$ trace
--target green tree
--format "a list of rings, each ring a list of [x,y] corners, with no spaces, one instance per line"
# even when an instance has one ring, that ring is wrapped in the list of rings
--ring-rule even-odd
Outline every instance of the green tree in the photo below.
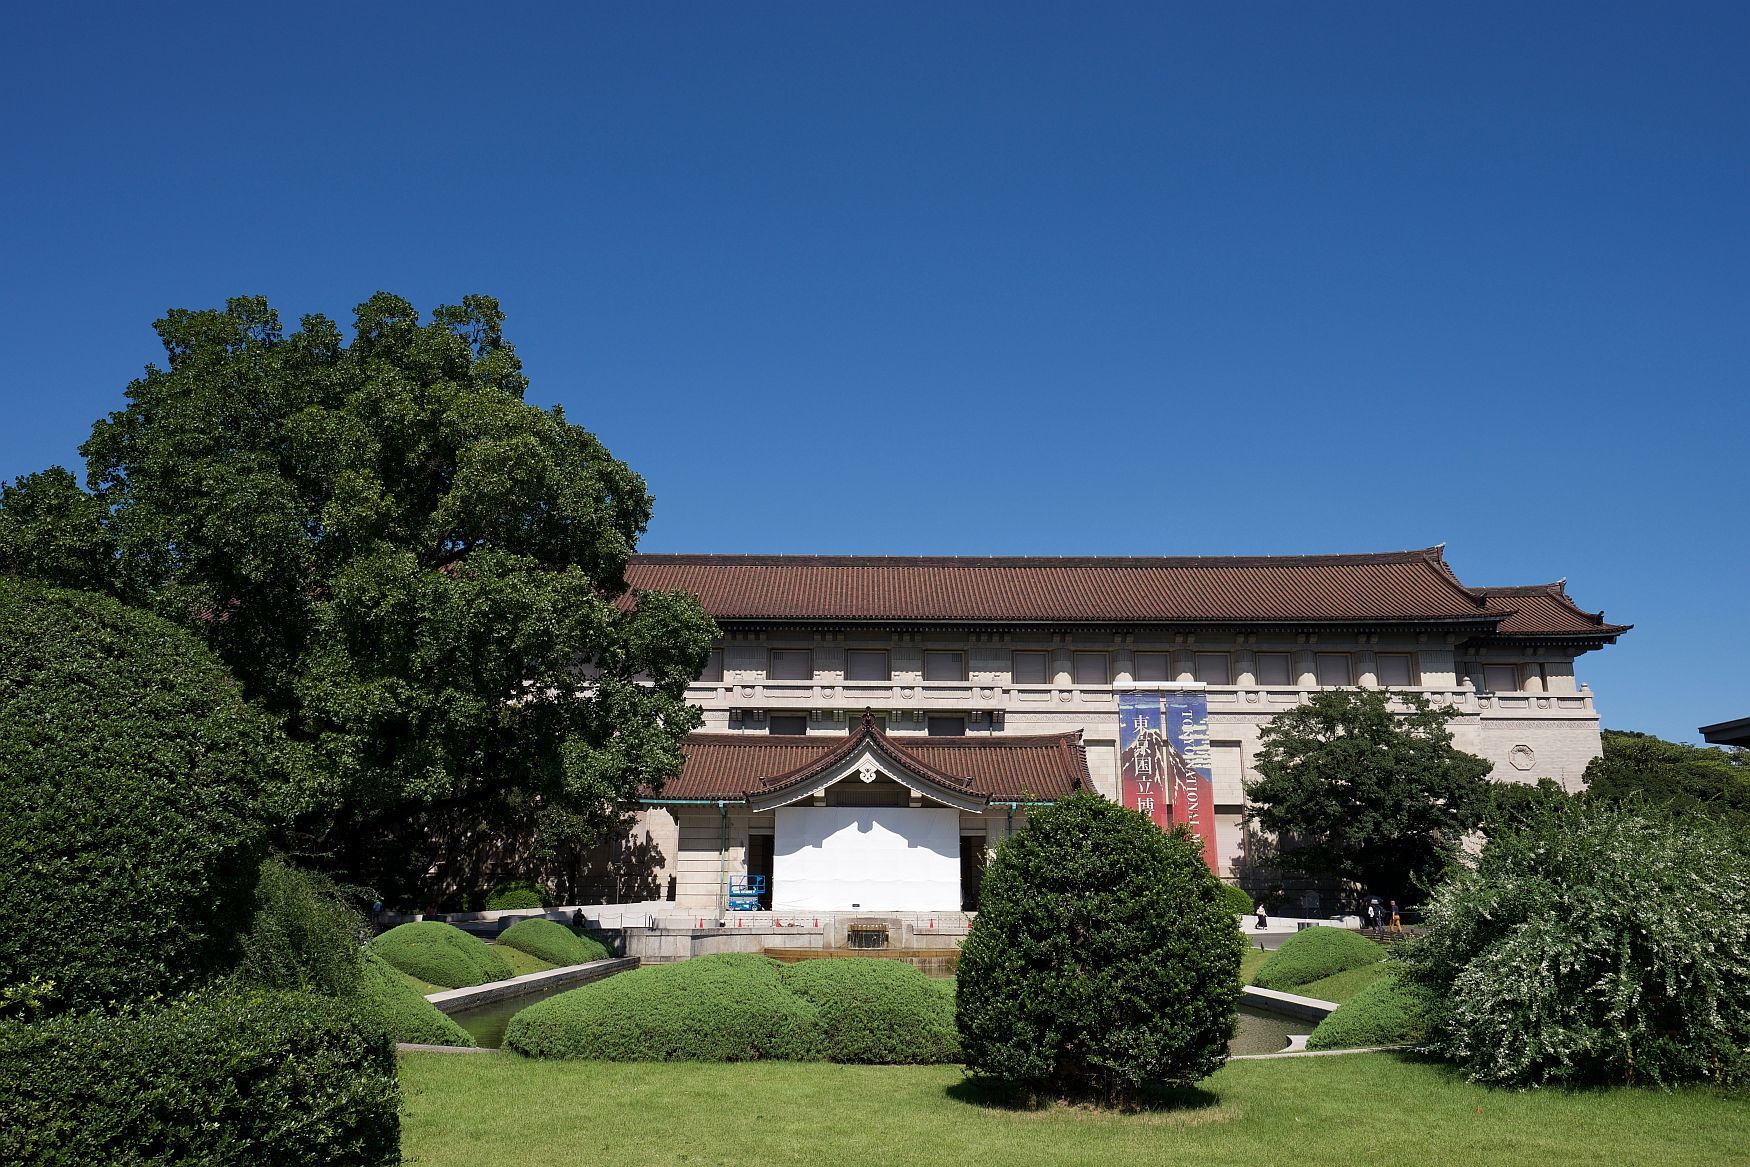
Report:
[[[716,630],[693,598],[678,594],[628,595],[623,569],[651,513],[644,481],[561,413],[524,403],[525,379],[493,299],[472,296],[423,322],[405,300],[379,293],[357,309],[350,344],[331,320],[311,315],[289,334],[264,299],[232,299],[223,310],[173,311],[156,325],[168,359],[128,387],[129,406],[97,424],[86,446],[88,502],[56,470],[17,485],[0,514],[0,562],[22,571],[80,574],[199,633],[243,683],[247,695],[280,719],[291,746],[291,777],[281,802],[293,849],[318,853],[347,878],[430,904],[490,885],[496,856],[577,851],[608,829],[625,798],[679,770],[679,741],[699,722],[683,691],[702,665]]]
[[[1637,732],[1606,730],[1602,735],[1602,754],[1590,762],[1585,772],[1588,801],[1616,803],[1637,800],[1650,807],[1662,807],[1678,815],[1698,814],[1714,818],[1740,830],[1750,829],[1750,751],[1711,748],[1672,742]]]
[[[1448,724],[1455,714],[1416,694],[1396,694],[1378,690],[1326,690],[1272,719],[1263,729],[1256,767],[1259,777],[1247,783],[1248,820],[1277,836],[1283,865],[1310,874],[1332,875],[1368,890],[1404,898],[1413,896],[1417,878],[1434,878],[1447,863],[1462,836],[1479,825],[1488,802],[1490,763],[1454,748]]]

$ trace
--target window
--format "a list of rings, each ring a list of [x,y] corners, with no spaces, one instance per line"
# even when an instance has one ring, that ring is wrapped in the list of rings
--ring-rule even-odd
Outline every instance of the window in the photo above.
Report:
[[[1049,682],[1048,663],[1048,653],[1041,651],[1014,651],[1013,656],[1012,672],[1014,684],[1045,684]]]
[[[1231,684],[1228,653],[1195,653],[1195,676],[1197,680],[1206,684],[1223,686]]]
[[[965,736],[966,730],[966,720],[964,716],[954,717],[930,716],[927,721],[927,736]]]
[[[768,719],[770,735],[791,736],[802,736],[807,734],[808,716],[804,714],[771,714]]]
[[[1293,684],[1290,654],[1283,652],[1260,652],[1255,655],[1257,684],[1269,686],[1284,686]]]
[[[1381,687],[1404,687],[1416,684],[1411,654],[1383,653],[1377,655],[1377,680]]]
[[[1317,653],[1315,657],[1315,666],[1318,685],[1323,686],[1347,686],[1353,683],[1349,655],[1345,653]]]
[[[1484,689],[1491,692],[1513,692],[1519,689],[1518,671],[1517,666],[1509,664],[1488,664],[1483,666],[1483,675]]]
[[[924,651],[924,680],[929,681],[966,681],[965,653],[958,651],[932,651]]]
[[[1170,654],[1166,652],[1136,652],[1134,658],[1134,669],[1133,676],[1136,681],[1163,682],[1173,680],[1170,671]]]
[[[715,649],[710,652],[707,662],[698,679],[701,683],[719,683],[723,681],[724,663],[724,654],[722,649]]]
[[[1109,683],[1110,677],[1107,654],[1103,652],[1077,652],[1073,653],[1074,681],[1077,685],[1105,685]]]
[[[888,652],[881,650],[847,650],[845,654],[845,679],[849,681],[888,681],[890,677]]]
[[[813,680],[813,650],[803,649],[770,649],[767,680]]]

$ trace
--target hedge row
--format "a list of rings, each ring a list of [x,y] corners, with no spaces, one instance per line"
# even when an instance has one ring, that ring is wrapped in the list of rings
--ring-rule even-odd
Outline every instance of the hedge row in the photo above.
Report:
[[[0,1162],[65,1167],[104,1163],[192,1165],[206,1167],[241,1163],[375,1165],[399,1162],[398,1098],[393,1045],[386,1034],[340,1002],[307,994],[234,994],[188,999],[142,1014],[66,1016],[39,1023],[0,1025]]]
[[[420,921],[400,925],[371,940],[369,947],[395,968],[425,982],[444,988],[457,988],[508,979],[515,974],[510,965],[485,942],[451,925],[435,921]]]
[[[387,1030],[394,1041],[421,1044],[472,1046],[476,1043],[467,1031],[425,999],[424,995],[396,969],[374,953],[368,953],[364,961],[360,994],[363,1005]]]
[[[1274,990],[1291,991],[1297,987],[1343,971],[1378,962],[1384,955],[1383,947],[1352,931],[1326,927],[1313,927],[1298,932],[1292,936],[1261,965],[1253,978],[1253,985]]]
[[[1308,1049],[1317,1050],[1418,1043],[1428,1039],[1430,1011],[1428,999],[1422,991],[1394,976],[1388,975],[1361,990],[1318,1024],[1308,1042]]]
[[[609,958],[611,954],[599,941],[576,933],[565,925],[547,919],[526,919],[513,924],[497,937],[497,944],[520,951],[556,966],[576,965]]]
[[[1252,914],[1255,906],[1250,895],[1241,888],[1233,884],[1221,883],[1220,888],[1220,894],[1224,903],[1232,911],[1239,914]]]
[[[809,961],[790,966],[752,954],[724,954],[636,970],[550,998],[516,1013],[506,1032],[504,1047],[534,1057],[623,1061],[667,1061],[824,1060],[886,1064],[947,1062],[959,1059],[952,998],[918,970],[899,962],[862,958]]]

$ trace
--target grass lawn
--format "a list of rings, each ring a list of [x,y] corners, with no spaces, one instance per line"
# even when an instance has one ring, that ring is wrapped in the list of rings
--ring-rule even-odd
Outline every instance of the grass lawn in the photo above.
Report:
[[[1340,1003],[1348,1000],[1363,988],[1386,975],[1389,970],[1384,961],[1345,971],[1301,985],[1290,991],[1299,995]]]
[[[1301,1167],[1356,1167],[1358,1163],[1451,1165],[1604,1164],[1664,1165],[1744,1162],[1750,1095],[1707,1091],[1503,1092],[1470,1085],[1444,1067],[1382,1054],[1234,1063],[1190,1093],[1179,1107],[1121,1116],[1061,1107],[1038,1111],[1010,1108],[969,1083],[957,1067],[868,1067],[810,1064],[625,1064],[538,1062],[507,1055],[401,1055],[405,1161],[430,1167],[508,1167],[544,1163],[693,1164],[797,1163],[966,1164],[1255,1164],[1282,1161]]]
[[[1248,947],[1243,954],[1240,978],[1242,984],[1249,984],[1260,966],[1266,961],[1271,954],[1253,947]]]
[[[504,945],[492,944],[491,949],[512,966],[513,975],[520,976],[535,972],[544,971],[557,967],[534,956]]]

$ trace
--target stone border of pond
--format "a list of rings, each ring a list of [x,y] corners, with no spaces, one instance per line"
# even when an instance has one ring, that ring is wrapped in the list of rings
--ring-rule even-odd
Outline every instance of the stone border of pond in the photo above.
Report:
[[[1339,1007],[1338,1003],[1291,993],[1266,989],[1246,984],[1242,989],[1242,1002],[1267,1011],[1316,1022],[1325,1019]]]
[[[639,957],[618,957],[536,972],[501,981],[426,994],[426,1000],[447,1014],[548,989],[567,988],[594,982],[619,973],[637,968],[641,963]]]

